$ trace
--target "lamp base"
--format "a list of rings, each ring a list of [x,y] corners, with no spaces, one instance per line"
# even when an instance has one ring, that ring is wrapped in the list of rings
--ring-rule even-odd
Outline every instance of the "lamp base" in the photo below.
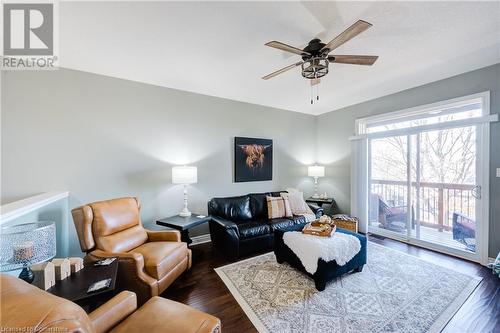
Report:
[[[184,208],[179,214],[179,216],[184,217],[189,217],[193,214],[186,208]]]
[[[320,198],[319,194],[318,193],[318,177],[314,177],[314,193],[312,197],[312,198],[316,199]]]
[[[23,280],[30,284],[34,281],[34,276],[33,272],[30,267],[26,266],[22,269],[22,270],[18,277]]]

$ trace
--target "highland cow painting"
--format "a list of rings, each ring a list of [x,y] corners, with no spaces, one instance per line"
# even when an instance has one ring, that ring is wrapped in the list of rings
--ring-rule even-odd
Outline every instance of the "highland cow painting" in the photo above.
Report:
[[[272,180],[272,168],[273,148],[272,140],[268,139],[249,138],[239,137],[235,137],[234,143],[235,147],[234,159],[235,171],[235,182],[265,181]]]

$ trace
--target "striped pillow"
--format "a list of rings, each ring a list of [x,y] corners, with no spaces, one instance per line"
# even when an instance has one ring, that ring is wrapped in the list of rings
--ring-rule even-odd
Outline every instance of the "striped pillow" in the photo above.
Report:
[[[268,218],[270,219],[286,217],[291,217],[293,216],[288,199],[285,199],[281,197],[277,197],[267,196]]]

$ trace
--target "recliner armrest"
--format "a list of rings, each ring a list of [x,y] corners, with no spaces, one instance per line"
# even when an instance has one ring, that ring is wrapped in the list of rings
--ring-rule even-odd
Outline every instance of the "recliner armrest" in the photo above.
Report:
[[[134,312],[137,308],[137,298],[135,293],[128,291],[123,291],[89,314],[89,317],[97,333],[103,333],[107,332]]]
[[[138,299],[138,303],[142,304],[152,296],[155,296],[159,294],[158,281],[154,278],[145,272],[144,261],[143,255],[139,253],[127,253],[123,252],[117,253],[99,250],[95,250],[87,254],[87,255],[84,259],[86,263],[90,261],[95,261],[102,258],[113,257],[117,257],[119,261],[117,281],[118,286],[117,290],[129,290],[135,292]]]
[[[100,250],[94,250],[85,257],[84,260],[89,258],[100,259],[100,258],[117,257],[120,264],[127,266],[127,270],[131,272],[134,271],[138,278],[139,278],[145,283],[152,286],[157,286],[157,280],[145,273],[144,266],[144,258],[142,254],[138,253],[129,253],[119,252],[121,253],[108,252]]]
[[[308,205],[316,216],[317,218],[321,217],[324,213],[324,212],[323,208],[313,203],[308,203]]]
[[[147,233],[149,242],[165,241],[176,242],[180,242],[181,240],[181,235],[179,231],[177,230],[171,230],[153,231],[145,229]]]
[[[87,254],[90,256],[95,258],[94,259],[98,260],[101,258],[108,258],[115,257],[119,259],[131,259],[138,262],[143,261],[143,257],[142,254],[138,253],[120,252],[109,252],[101,250],[95,250]]]

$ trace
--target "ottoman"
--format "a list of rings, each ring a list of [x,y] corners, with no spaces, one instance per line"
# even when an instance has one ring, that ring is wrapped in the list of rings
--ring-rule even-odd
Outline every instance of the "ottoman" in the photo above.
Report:
[[[343,229],[337,228],[337,232],[348,234],[358,238],[361,244],[361,249],[352,259],[342,266],[337,265],[335,260],[327,262],[322,259],[318,259],[318,266],[317,271],[313,274],[308,273],[305,269],[302,263],[295,253],[283,242],[283,234],[288,231],[298,231],[302,230],[302,226],[297,226],[299,227],[288,230],[276,230],[274,234],[275,245],[274,252],[278,263],[286,262],[295,268],[309,276],[314,280],[317,291],[324,291],[327,282],[337,277],[354,270],[358,272],[362,271],[364,264],[366,264],[367,240],[365,236],[360,234],[354,233]]]

